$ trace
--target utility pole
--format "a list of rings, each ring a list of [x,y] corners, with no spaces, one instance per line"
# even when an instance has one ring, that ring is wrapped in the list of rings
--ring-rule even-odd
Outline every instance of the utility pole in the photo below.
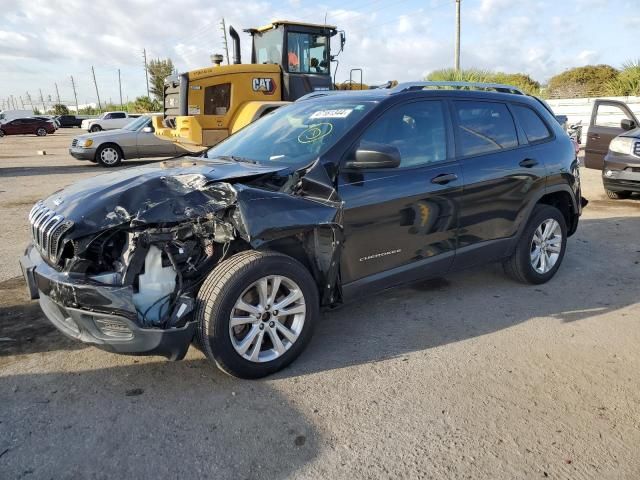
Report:
[[[26,95],[26,97],[28,101],[29,107],[30,105],[31,110],[33,110],[33,102],[31,96],[27,90]]]
[[[61,102],[58,88],[57,83],[54,83],[56,91],[57,104],[61,104]]]
[[[460,41],[461,19],[461,0],[455,0],[456,6],[456,22],[455,45],[455,70],[457,73],[460,69]]]
[[[120,102],[121,110],[123,110],[122,90],[121,83],[121,73],[119,68],[118,70],[118,74],[119,88]]]
[[[76,108],[76,115],[80,114],[79,113],[79,110],[77,96],[74,80],[72,75],[71,77],[71,81],[74,95]]]
[[[46,107],[45,103],[41,89],[39,89],[40,97],[41,102],[43,107],[43,114],[46,113]]]
[[[147,62],[146,49],[143,49],[144,66],[145,70],[146,81],[147,93],[147,97],[150,98],[149,82],[148,75],[148,67]]]
[[[227,33],[225,20],[226,19],[222,18],[221,23],[221,27],[223,34],[222,38],[225,49],[227,62],[228,66],[230,64],[229,55],[228,43],[227,38]]]
[[[24,102],[21,95],[20,97],[19,95],[20,102],[23,110],[25,109]]]
[[[99,111],[102,111],[101,101],[100,100],[98,88],[96,80],[94,67],[92,66],[91,68],[95,87],[97,96]]]

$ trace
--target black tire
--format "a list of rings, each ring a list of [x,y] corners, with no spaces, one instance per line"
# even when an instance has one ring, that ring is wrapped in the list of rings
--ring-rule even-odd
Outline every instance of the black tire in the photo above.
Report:
[[[102,130],[101,126],[97,125],[92,125],[89,130],[92,133],[94,133],[102,131]]]
[[[617,200],[622,199],[626,199],[630,198],[632,192],[628,191],[612,191],[607,189],[606,192],[607,197],[611,199]]]
[[[504,267],[506,274],[515,280],[523,283],[536,284],[541,284],[547,282],[555,275],[561,264],[566,250],[567,234],[567,230],[566,221],[562,213],[556,208],[552,206],[539,204],[534,207],[526,226],[519,239],[514,253],[504,263]],[[556,220],[560,226],[562,237],[560,252],[554,265],[547,273],[539,273],[533,268],[531,257],[533,237],[536,230],[542,223],[549,219]]]
[[[109,143],[101,146],[96,152],[94,160],[102,166],[106,168],[111,168],[120,165],[123,159],[123,155],[122,151],[118,145]]]
[[[35,134],[37,136],[46,136],[47,134],[46,128],[40,127],[36,129]]]
[[[0,138],[5,136],[5,132],[4,131],[0,129]]]
[[[313,331],[319,312],[318,290],[314,280],[306,268],[295,259],[279,253],[250,250],[237,254],[222,262],[211,272],[198,293],[195,317],[198,321],[197,343],[209,359],[214,361],[220,369],[233,376],[250,379],[263,377],[276,372],[290,364],[304,349],[312,337]],[[268,275],[282,275],[294,281],[303,293],[306,309],[304,324],[298,337],[290,347],[276,359],[261,363],[253,362],[244,358],[235,350],[230,337],[230,317],[236,302],[247,288],[255,282]]]

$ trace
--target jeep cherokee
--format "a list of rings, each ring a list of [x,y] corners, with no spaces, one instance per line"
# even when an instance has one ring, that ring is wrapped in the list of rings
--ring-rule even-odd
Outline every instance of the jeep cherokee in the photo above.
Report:
[[[112,352],[161,355],[180,360],[193,341],[226,372],[244,378],[258,378],[282,369],[300,354],[309,341],[320,311],[401,284],[488,262],[502,261],[508,274],[520,281],[537,284],[550,280],[561,265],[569,236],[575,233],[582,207],[577,159],[573,145],[544,103],[506,85],[415,83],[385,89],[355,92],[316,92],[269,114],[197,157],[187,157],[83,180],[37,203],[29,214],[32,242],[20,261],[32,298],[38,298],[45,314],[62,333]]]

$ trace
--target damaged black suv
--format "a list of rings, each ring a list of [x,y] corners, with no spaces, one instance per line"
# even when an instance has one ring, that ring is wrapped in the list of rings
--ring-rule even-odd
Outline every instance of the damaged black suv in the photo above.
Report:
[[[45,314],[62,332],[79,340],[118,353],[163,355],[174,360],[182,358],[193,341],[227,373],[253,379],[278,371],[297,357],[309,342],[321,308],[328,308],[396,285],[487,262],[502,261],[508,274],[521,281],[537,284],[552,278],[562,262],[568,237],[575,232],[582,209],[577,159],[572,144],[543,102],[507,86],[464,84],[461,89],[421,83],[363,92],[317,92],[268,115],[197,157],[184,157],[154,165],[128,169],[84,180],[37,203],[29,214],[32,242],[20,262],[32,297],[38,299]]]

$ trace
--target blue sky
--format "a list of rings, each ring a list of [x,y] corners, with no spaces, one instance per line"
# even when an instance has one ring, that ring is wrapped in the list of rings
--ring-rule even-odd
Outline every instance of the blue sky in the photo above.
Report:
[[[288,0],[278,1],[182,0],[178,2],[160,2],[149,0],[0,0],[3,13],[0,19],[0,66],[0,100],[12,95],[26,100],[26,92],[39,101],[39,88],[45,98],[56,99],[55,82],[63,101],[72,102],[70,74],[75,78],[80,104],[97,100],[90,73],[94,65],[102,100],[118,100],[117,69],[121,69],[124,100],[144,94],[146,90],[141,50],[146,47],[149,57],[171,57],[180,71],[208,65],[210,53],[223,52],[218,22],[223,17],[238,30],[265,24],[275,18],[322,22],[327,15],[327,21],[346,31],[347,41],[337,75],[339,81],[347,79],[350,68],[363,67],[365,83],[379,83],[393,79],[403,81],[418,80],[431,70],[453,66],[454,0],[380,0],[324,1]],[[462,0],[462,66],[526,73],[541,81],[568,68],[591,63],[607,63],[617,67],[627,60],[639,58],[640,6],[638,0]],[[244,56],[248,59],[249,37],[241,33]]]

